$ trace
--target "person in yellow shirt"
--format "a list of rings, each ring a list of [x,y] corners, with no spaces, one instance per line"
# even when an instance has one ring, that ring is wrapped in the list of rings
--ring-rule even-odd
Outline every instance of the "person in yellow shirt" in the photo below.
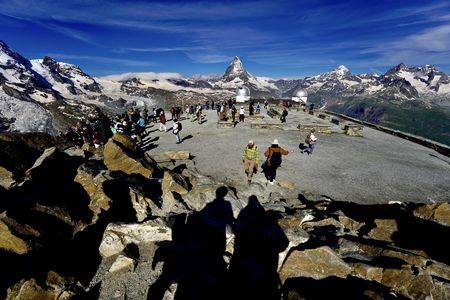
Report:
[[[259,151],[253,140],[250,140],[245,148],[243,152],[242,159],[244,166],[245,171],[247,175],[247,180],[249,185],[251,183],[254,171],[258,171],[257,170],[259,163]]]

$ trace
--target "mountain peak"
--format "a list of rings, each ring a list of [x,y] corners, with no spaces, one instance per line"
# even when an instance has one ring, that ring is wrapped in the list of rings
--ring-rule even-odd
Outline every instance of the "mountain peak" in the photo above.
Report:
[[[236,78],[240,78],[245,81],[252,77],[245,69],[239,57],[235,56],[232,61],[229,65],[224,74],[222,78],[228,81],[234,80]]]
[[[344,65],[341,65],[337,67],[334,71],[336,73],[340,75],[345,75],[343,74],[348,73],[350,72],[348,68]]]

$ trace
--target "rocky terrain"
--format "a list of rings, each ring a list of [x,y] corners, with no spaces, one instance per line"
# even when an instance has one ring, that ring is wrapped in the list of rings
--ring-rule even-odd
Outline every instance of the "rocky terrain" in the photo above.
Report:
[[[138,150],[126,135],[117,134],[103,147],[96,150],[88,147],[78,148],[48,134],[0,134],[0,265],[0,298],[6,299],[324,299],[333,297],[341,299],[448,299],[450,295],[449,246],[444,241],[450,234],[450,206],[447,202],[424,203],[396,202],[366,205],[332,200],[322,195],[309,192],[295,193],[288,187],[281,186],[274,190],[268,190],[256,183],[252,188],[203,173],[198,167],[196,154],[182,149],[160,152]]]

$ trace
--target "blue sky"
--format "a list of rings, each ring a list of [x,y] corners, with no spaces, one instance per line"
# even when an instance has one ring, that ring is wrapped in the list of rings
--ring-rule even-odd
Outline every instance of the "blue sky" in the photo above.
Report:
[[[234,56],[239,56],[249,72],[255,75],[276,78],[300,78],[328,71],[342,64],[347,66],[353,73],[385,72],[389,68],[401,62],[417,66],[429,63],[450,74],[450,1],[395,0],[359,1],[304,0],[290,1],[165,1],[47,0],[0,0],[0,39],[4,41],[13,49],[29,59],[38,58],[48,55],[60,61],[76,64],[89,74],[97,76],[129,72],[178,72],[185,75],[199,75],[222,74]]]

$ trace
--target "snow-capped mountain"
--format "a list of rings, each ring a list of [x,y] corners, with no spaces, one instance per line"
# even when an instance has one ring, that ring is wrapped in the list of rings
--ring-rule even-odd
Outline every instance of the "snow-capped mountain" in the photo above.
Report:
[[[278,81],[276,86],[281,87],[280,83],[289,89],[282,91],[284,96],[290,97],[297,89],[302,88],[307,89],[309,93],[316,94],[326,97],[339,96],[377,97],[389,101],[394,101],[401,102],[411,100],[419,100],[428,104],[435,99],[443,96],[450,95],[450,86],[448,76],[444,73],[431,66],[417,67],[407,67],[402,63],[382,75],[368,74],[352,74],[350,70],[345,66],[341,66],[329,72],[312,77],[307,77],[301,80],[296,81],[296,85],[288,84],[284,81]]]
[[[249,88],[252,96],[258,98],[271,97],[278,96],[279,91],[275,84],[273,79],[264,77],[256,77],[246,71],[241,60],[236,55],[225,71],[222,77],[215,80],[209,80],[208,82],[213,88],[218,89],[228,90],[233,92],[238,88],[245,86]]]
[[[252,98],[290,98],[299,88],[306,89],[310,95],[309,100],[324,108],[335,110],[381,124],[387,117],[387,106],[405,110],[409,107],[420,107],[422,113],[435,109],[446,114],[450,107],[450,83],[448,75],[432,66],[412,67],[400,64],[381,75],[371,74],[354,74],[346,67],[342,65],[331,71],[315,76],[291,80],[275,80],[270,78],[254,76],[247,71],[239,58],[235,57],[228,66],[222,76],[203,76],[187,77],[177,73],[130,73],[114,75],[98,78],[91,77],[76,66],[65,62],[58,62],[49,57],[29,60],[9,48],[4,42],[0,41],[0,118],[6,125],[0,128],[23,131],[38,130],[54,133],[82,118],[86,118],[94,106],[99,106],[111,112],[121,112],[129,105],[153,107],[158,106],[182,106],[202,103],[210,99],[221,101],[234,97],[236,89],[245,86],[249,88]],[[362,107],[368,103],[370,107]]]
[[[238,78],[245,82],[249,81],[249,79],[254,79],[254,77],[244,69],[243,65],[239,57],[235,56],[232,62],[230,63],[222,77],[222,80],[227,81],[233,81],[237,78]]]
[[[77,66],[60,62],[58,62],[47,56],[43,59],[39,59],[31,60],[32,68],[34,71],[44,77],[51,85],[53,89],[64,95],[65,94],[69,93],[73,95],[82,94],[88,92],[101,93],[101,86],[90,76],[86,74]]]

